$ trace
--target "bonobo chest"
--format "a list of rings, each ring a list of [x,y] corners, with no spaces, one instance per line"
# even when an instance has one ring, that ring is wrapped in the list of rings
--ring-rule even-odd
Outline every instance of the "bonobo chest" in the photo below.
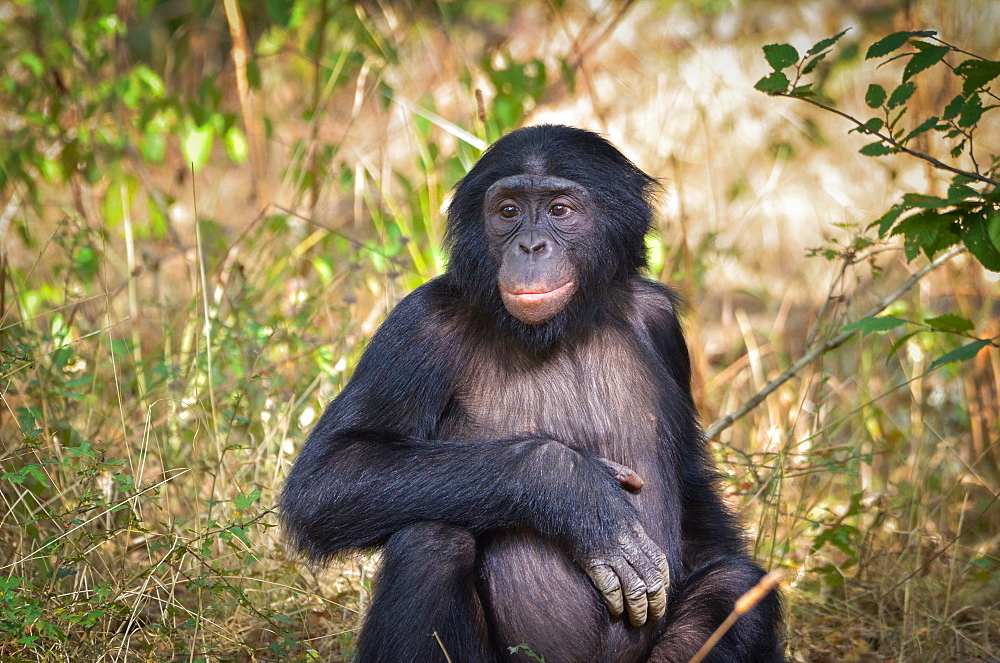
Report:
[[[626,465],[644,465],[651,459],[634,457],[642,449],[648,455],[656,429],[656,389],[641,347],[635,339],[620,333],[605,331],[569,349],[555,351],[543,358],[532,357],[517,351],[506,352],[486,351],[472,355],[458,376],[451,413],[442,433],[452,439],[491,439],[522,434],[549,436],[571,446],[586,448]]]

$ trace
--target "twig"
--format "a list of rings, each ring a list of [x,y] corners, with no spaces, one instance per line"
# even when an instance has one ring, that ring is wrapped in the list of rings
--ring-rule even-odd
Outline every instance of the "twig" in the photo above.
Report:
[[[448,663],[453,663],[437,631],[434,631],[431,635],[436,639]]]
[[[782,571],[775,569],[766,575],[752,588],[739,598],[736,602],[733,610],[699,650],[690,660],[689,663],[700,663],[730,629],[740,616],[744,615],[772,591],[782,578]]]
[[[249,51],[246,29],[236,0],[224,0],[225,13],[233,42],[231,53],[235,69],[237,88],[243,119],[249,142],[254,191],[258,198],[263,196],[265,164],[263,122],[256,111],[255,105],[251,96],[247,70]]]
[[[1000,181],[973,171],[962,170],[949,165],[927,154],[912,150],[902,145],[890,136],[886,136],[879,132],[868,130],[863,123],[849,114],[811,98],[798,96],[786,92],[773,95],[804,101],[817,107],[847,119],[858,127],[864,129],[866,133],[873,135],[892,146],[894,149],[932,164],[936,168],[984,182],[995,187],[1000,187]]]
[[[706,430],[706,436],[710,439],[715,437],[762,402],[770,394],[817,358],[841,345],[856,333],[852,331],[838,334],[809,351],[780,375],[769,382],[740,407],[722,417]],[[867,318],[876,316],[901,297],[928,273],[967,249],[962,245],[957,245],[950,248],[909,277],[895,292],[883,299],[862,317]]]

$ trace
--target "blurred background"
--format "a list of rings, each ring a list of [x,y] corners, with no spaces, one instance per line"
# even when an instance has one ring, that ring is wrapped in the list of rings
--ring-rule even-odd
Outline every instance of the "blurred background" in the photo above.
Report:
[[[952,68],[973,54],[988,63],[1000,59],[1000,3],[990,0],[625,0],[618,2],[455,0],[340,2],[331,0],[0,0],[0,659],[15,661],[349,661],[377,558],[361,555],[324,569],[308,567],[284,548],[273,509],[283,478],[317,415],[348,379],[367,339],[399,298],[444,269],[443,228],[450,191],[490,141],[527,123],[565,123],[600,131],[661,184],[658,233],[650,237],[651,275],[683,293],[698,405],[724,475],[724,489],[764,566],[783,570],[792,661],[999,661],[1000,653],[999,285],[981,244],[963,235],[969,254],[915,230],[893,238],[873,225],[905,194],[952,197],[953,175],[916,156],[859,154],[870,140],[847,119],[799,99],[765,95],[753,86],[773,69],[761,47],[786,42],[805,54],[814,43],[848,30],[808,75],[814,99],[864,122],[873,112],[871,84],[894,85],[907,61],[865,60],[869,45],[897,30],[933,30],[949,48],[942,62],[914,77],[904,120],[934,116],[963,88]],[[981,173],[980,199],[995,189],[1000,123],[985,111],[997,104],[995,72],[976,117],[959,116],[956,136],[925,132],[907,144],[964,172]],[[985,218],[995,249],[1000,246],[1000,216]],[[757,407],[737,410],[783,374]]]

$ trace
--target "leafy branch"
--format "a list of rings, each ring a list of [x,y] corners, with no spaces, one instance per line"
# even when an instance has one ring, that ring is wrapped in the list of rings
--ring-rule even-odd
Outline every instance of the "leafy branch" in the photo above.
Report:
[[[818,99],[812,83],[802,81],[825,59],[845,31],[814,44],[803,57],[790,44],[771,44],[762,49],[772,72],[757,82],[755,88],[770,95],[799,99],[850,121],[854,131],[877,138],[858,150],[865,156],[876,157],[892,154],[907,154],[953,175],[947,194],[943,197],[909,192],[869,227],[877,227],[879,237],[903,236],[906,255],[910,261],[922,251],[928,258],[960,242],[989,270],[1000,271],[1000,163],[999,155],[991,155],[988,167],[980,166],[974,149],[976,132],[985,114],[1000,107],[998,95],[988,87],[1000,76],[1000,63],[974,55],[936,37],[935,31],[898,31],[879,40],[868,48],[865,59],[882,59],[880,66],[906,59],[898,84],[891,90],[873,82],[867,89],[864,102],[876,115],[864,120]],[[912,108],[909,103],[917,89],[916,77],[935,66],[945,66],[961,83],[961,90],[938,113],[913,122],[906,119]],[[970,166],[952,164],[913,146],[912,141],[923,134],[937,135],[950,145],[949,155],[952,160],[965,159]],[[954,66],[947,58],[963,58]]]

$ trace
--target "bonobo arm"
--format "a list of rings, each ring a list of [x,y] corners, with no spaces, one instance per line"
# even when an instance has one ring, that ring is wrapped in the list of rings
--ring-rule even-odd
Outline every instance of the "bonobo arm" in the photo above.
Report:
[[[297,459],[282,491],[280,512],[292,544],[321,562],[345,550],[378,546],[403,527],[422,520],[442,521],[467,528],[474,533],[524,526],[564,544],[577,561],[597,559],[623,576],[622,586],[634,586],[628,579],[637,575],[650,593],[663,587],[664,556],[639,526],[639,518],[620,486],[634,483],[635,478],[603,463],[600,458],[552,440],[526,437],[463,443],[430,439],[455,387],[452,363],[464,340],[452,326],[440,323],[447,302],[440,279],[426,284],[400,303],[373,337],[348,385],[324,412]],[[607,581],[601,591],[614,591]]]

